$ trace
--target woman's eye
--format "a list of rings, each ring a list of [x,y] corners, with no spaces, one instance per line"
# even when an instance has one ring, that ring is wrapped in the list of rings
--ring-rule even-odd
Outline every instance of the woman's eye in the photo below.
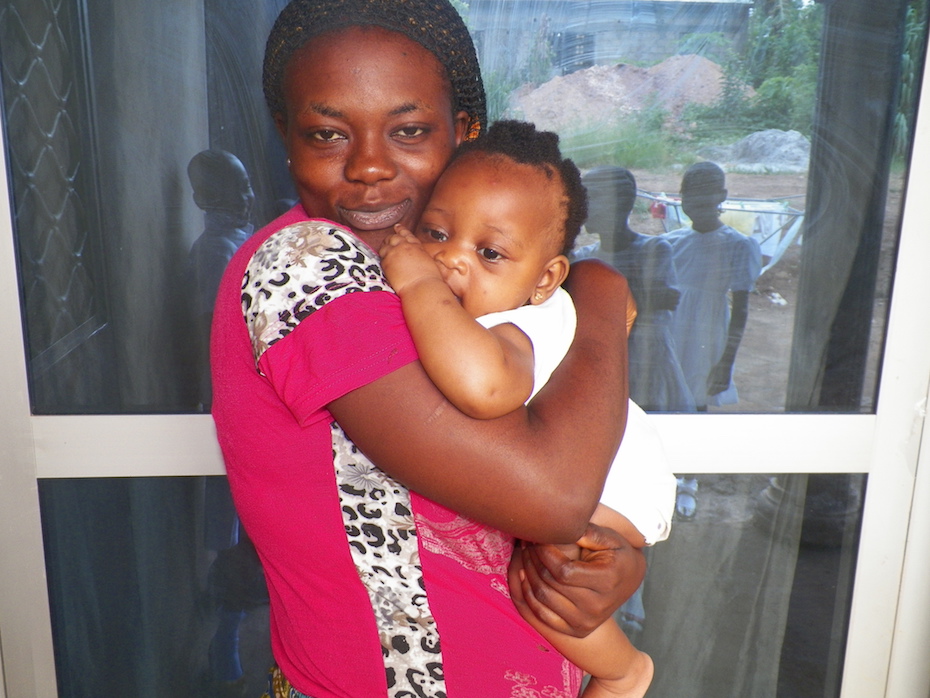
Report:
[[[485,259],[489,261],[496,261],[504,257],[497,251],[490,248],[481,248],[478,253]]]
[[[341,134],[334,130],[324,129],[315,131],[311,134],[312,138],[318,141],[325,142],[334,142],[342,138]]]
[[[426,129],[420,126],[407,126],[397,130],[395,134],[403,138],[416,138],[426,133]]]

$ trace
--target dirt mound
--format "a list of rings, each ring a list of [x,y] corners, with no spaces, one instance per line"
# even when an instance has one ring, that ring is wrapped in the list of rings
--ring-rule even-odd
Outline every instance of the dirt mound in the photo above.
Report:
[[[810,141],[799,132],[769,129],[753,133],[730,146],[719,146],[706,148],[698,152],[700,156],[715,161],[730,172],[762,173],[793,172],[802,173],[808,170],[810,151]]]
[[[511,97],[511,115],[536,123],[539,128],[559,131],[578,130],[579,126],[593,126],[615,123],[624,117],[657,105],[666,112],[670,120],[677,120],[687,104],[712,104],[721,96],[723,72],[719,64],[697,55],[677,55],[647,69],[621,63],[615,66],[596,66],[554,78],[534,89],[519,91]]]

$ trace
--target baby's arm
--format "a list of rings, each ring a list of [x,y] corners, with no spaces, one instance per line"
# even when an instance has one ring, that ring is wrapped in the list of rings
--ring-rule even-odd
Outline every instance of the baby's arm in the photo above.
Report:
[[[398,233],[388,238],[380,250],[383,271],[401,300],[405,320],[427,374],[447,399],[468,416],[481,419],[495,418],[511,412],[524,404],[532,392],[534,359],[532,344],[526,335],[514,325],[506,323],[487,330],[466,312],[443,280],[436,264],[413,234],[398,227]]]
[[[605,698],[609,697],[638,698],[644,695],[651,682],[654,670],[651,658],[634,647],[613,618],[609,618],[586,637],[580,638],[556,631],[541,622],[526,606],[520,585],[511,584],[514,602],[523,617],[561,653],[570,661],[592,676],[582,698]],[[592,518],[592,523],[611,528],[621,534],[636,548],[645,546],[645,539],[627,518],[600,503]],[[567,555],[584,555],[584,550],[574,546],[558,546],[564,549]]]

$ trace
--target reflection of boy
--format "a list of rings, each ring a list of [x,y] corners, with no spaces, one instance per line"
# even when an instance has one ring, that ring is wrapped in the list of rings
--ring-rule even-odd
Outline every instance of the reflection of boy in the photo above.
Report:
[[[733,404],[739,400],[732,379],[733,364],[744,332],[748,314],[749,293],[761,271],[761,252],[757,241],[722,223],[719,208],[727,196],[724,172],[714,163],[702,162],[691,166],[684,174],[681,186],[681,209],[692,221],[691,227],[670,232],[665,237],[672,245],[681,299],[672,320],[672,329],[681,365],[699,410],[711,405]]]
[[[204,211],[204,230],[191,246],[188,256],[187,271],[190,296],[189,303],[194,319],[194,344],[197,354],[199,408],[209,413],[212,401],[209,365],[209,339],[214,306],[220,281],[228,263],[238,249],[251,235],[254,229],[250,219],[255,198],[248,173],[237,156],[224,150],[208,149],[198,153],[190,160],[187,170],[196,205]],[[209,571],[209,586],[218,604],[216,629],[209,647],[209,665],[215,691],[231,695],[245,690],[245,681],[239,651],[239,627],[245,615],[245,596],[262,603],[266,595],[262,573],[254,548],[240,528],[226,480],[221,478],[206,478],[204,491],[205,507],[204,535],[207,548],[216,555]],[[252,594],[242,594],[246,587]]]
[[[188,277],[192,296],[190,300],[194,315],[196,339],[201,380],[200,398],[204,411],[209,411],[211,400],[208,363],[210,330],[214,305],[221,277],[232,256],[254,231],[250,217],[255,198],[248,173],[238,158],[227,151],[210,149],[197,153],[188,164],[188,174],[195,204],[204,211],[204,230],[192,245],[188,255]]]
[[[643,235],[630,229],[629,220],[637,195],[636,179],[628,169],[614,166],[597,167],[586,173],[583,179],[589,198],[589,213],[585,226],[588,232],[598,235],[607,252],[600,254],[601,258],[623,274],[627,279],[639,312],[629,338],[630,397],[647,411],[694,412],[694,401],[682,371],[670,327],[680,297],[671,246],[664,236]]]
[[[418,226],[417,237],[402,228],[381,247],[383,270],[401,299],[406,321],[428,374],[449,400],[472,417],[491,418],[510,412],[530,398],[560,362],[573,338],[575,317],[569,296],[559,287],[569,271],[565,250],[571,247],[585,214],[585,196],[576,167],[559,154],[556,135],[536,132],[530,124],[500,122],[476,143],[465,145],[438,182]],[[669,472],[643,472],[643,463],[628,457],[613,466],[607,488],[614,509],[600,504],[592,520],[616,529],[638,547],[667,537],[675,481]],[[652,679],[652,661],[635,649],[612,619],[583,640],[556,633],[522,614],[568,658],[593,675],[584,696],[642,696]],[[641,438],[649,450],[651,433],[628,427],[631,439]],[[630,409],[631,426],[643,417],[635,404]],[[523,612],[524,599],[513,599]]]

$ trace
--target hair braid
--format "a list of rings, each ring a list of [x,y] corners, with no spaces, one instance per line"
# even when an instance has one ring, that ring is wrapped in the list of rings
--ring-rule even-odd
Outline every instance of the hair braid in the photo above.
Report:
[[[559,136],[553,132],[537,130],[533,123],[510,120],[495,121],[478,139],[462,144],[455,153],[454,159],[466,154],[475,152],[506,157],[518,163],[539,167],[550,179],[556,172],[562,184],[567,201],[565,207],[566,217],[563,228],[562,253],[567,254],[571,251],[588,213],[587,191],[583,185],[579,170],[571,159],[563,158],[559,146]]]
[[[267,39],[263,71],[263,87],[266,101],[272,114],[284,113],[283,81],[286,67],[294,53],[311,39],[323,33],[352,26],[375,26],[399,33],[418,43],[434,55],[445,70],[452,89],[453,112],[464,111],[469,115],[468,139],[476,137],[486,120],[485,92],[473,43],[462,18],[448,0],[293,0],[280,12]]]

